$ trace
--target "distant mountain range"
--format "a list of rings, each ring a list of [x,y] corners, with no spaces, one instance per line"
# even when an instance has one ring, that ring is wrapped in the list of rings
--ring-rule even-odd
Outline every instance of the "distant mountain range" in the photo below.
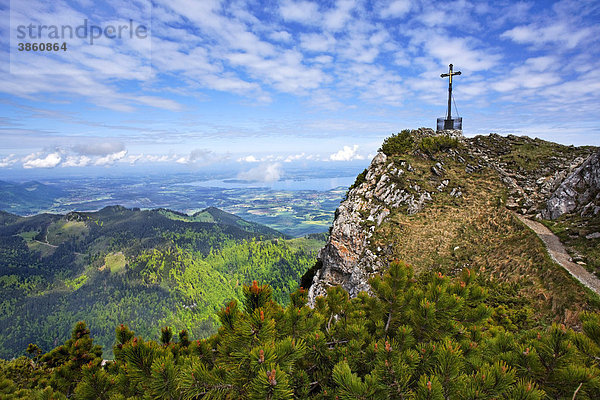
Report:
[[[190,215],[166,209],[157,209],[156,211],[172,220],[187,222],[197,222],[210,223],[235,227],[239,228],[245,231],[263,235],[268,235],[276,237],[280,237],[289,238],[289,237],[279,232],[264,225],[247,221],[233,214],[226,212],[215,207],[209,207],[201,211]]]
[[[42,209],[51,207],[59,198],[65,195],[65,191],[55,186],[39,183],[41,182],[33,181],[23,183],[19,183],[0,181],[0,210],[3,210],[15,213],[30,213],[32,209]]]

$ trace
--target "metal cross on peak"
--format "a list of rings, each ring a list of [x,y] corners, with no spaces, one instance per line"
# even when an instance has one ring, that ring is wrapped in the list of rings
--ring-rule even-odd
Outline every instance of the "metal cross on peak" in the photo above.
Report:
[[[452,119],[451,114],[451,110],[452,88],[452,76],[457,75],[461,75],[461,71],[453,72],[453,64],[449,64],[449,73],[442,74],[440,75],[442,78],[449,77],[448,101],[448,105],[447,116],[446,121],[451,121]]]

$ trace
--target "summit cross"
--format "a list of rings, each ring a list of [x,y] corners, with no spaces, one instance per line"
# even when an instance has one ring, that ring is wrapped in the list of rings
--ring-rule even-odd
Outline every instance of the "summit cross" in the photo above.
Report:
[[[453,72],[453,64],[449,64],[449,73],[442,74],[440,75],[442,78],[449,77],[448,99],[448,106],[446,122],[448,123],[448,121],[452,121],[451,112],[452,87],[452,77],[455,75],[461,75],[461,71]]]

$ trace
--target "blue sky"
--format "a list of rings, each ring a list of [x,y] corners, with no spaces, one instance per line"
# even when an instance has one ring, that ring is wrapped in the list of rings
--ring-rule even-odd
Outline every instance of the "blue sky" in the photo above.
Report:
[[[434,127],[435,119],[446,114],[447,81],[439,77],[451,62],[463,75],[454,79],[454,93],[466,136],[491,133],[527,135],[567,144],[600,144],[598,121],[600,106],[600,1],[436,1],[422,0],[252,1],[186,0],[130,1],[59,0],[50,2],[31,0],[0,0],[0,175],[4,180],[22,170],[54,169],[84,173],[87,168],[183,167],[192,169],[221,164],[239,165],[240,177],[273,180],[283,177],[287,163],[368,162],[386,136],[406,128]],[[67,52],[18,52],[18,44],[37,40],[19,37],[19,26],[78,26],[84,21],[101,29],[131,23],[148,28],[146,37],[99,38],[62,38],[50,41],[68,44]]]

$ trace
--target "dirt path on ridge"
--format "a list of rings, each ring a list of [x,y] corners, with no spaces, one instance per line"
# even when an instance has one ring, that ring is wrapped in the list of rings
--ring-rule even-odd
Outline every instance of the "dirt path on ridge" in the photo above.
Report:
[[[535,232],[544,243],[549,254],[553,260],[564,268],[574,277],[585,286],[596,293],[600,295],[600,279],[589,272],[582,266],[571,261],[571,258],[557,236],[552,233],[547,227],[540,223],[529,219],[514,212],[515,216]]]

